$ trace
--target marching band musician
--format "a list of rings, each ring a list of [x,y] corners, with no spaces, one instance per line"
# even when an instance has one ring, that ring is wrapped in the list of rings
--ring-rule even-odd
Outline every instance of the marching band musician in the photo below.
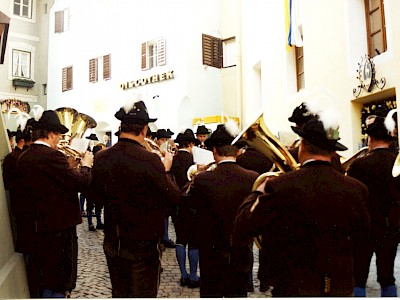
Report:
[[[262,235],[262,247],[260,264],[266,264],[268,283],[273,286],[272,295],[277,297],[352,296],[354,286],[354,247],[367,236],[369,229],[369,217],[367,206],[368,189],[364,184],[337,171],[330,162],[333,152],[348,149],[338,142],[338,127],[329,124],[322,111],[319,116],[312,117],[302,128],[292,127],[293,131],[301,137],[298,156],[301,164],[300,170],[285,173],[280,176],[268,179],[258,186],[256,190],[247,197],[237,212],[233,239],[235,244],[245,243],[248,237]]]
[[[204,149],[208,149],[207,148],[204,142],[208,137],[210,133],[211,130],[209,129],[204,125],[200,125],[197,127],[196,136],[197,138],[200,142],[201,143],[197,146]]]
[[[81,167],[79,171],[71,166],[66,156],[56,149],[61,135],[69,131],[61,124],[56,112],[51,110],[42,111],[34,116],[32,136],[33,144],[19,156],[17,167],[19,186],[17,199],[12,206],[14,214],[17,220],[18,237],[17,242],[17,250],[22,252],[25,256],[29,286],[32,297],[65,297],[75,288],[77,276],[77,256],[78,255],[76,225],[82,222],[77,193],[88,187],[91,178],[90,171],[94,156],[89,152],[80,161]]]
[[[129,100],[114,116],[121,121],[120,133],[118,142],[112,146],[97,153],[95,158],[93,170],[93,178],[88,197],[93,197],[96,206],[104,204],[104,248],[111,280],[113,297],[131,298],[148,297],[156,298],[160,277],[160,254],[159,243],[164,231],[164,218],[166,209],[173,204],[178,204],[180,200],[180,191],[168,174],[172,164],[172,155],[167,152],[162,162],[158,155],[147,150],[141,145],[144,141],[148,127],[148,123],[156,120],[149,117],[146,107],[143,101],[134,102]]]
[[[311,118],[315,116],[308,108],[306,103],[303,102],[302,104],[295,108],[293,112],[291,117],[288,118],[289,121],[295,123],[297,128],[302,128]],[[335,152],[333,152],[331,162],[334,167],[339,171],[344,174],[344,171],[342,167],[339,155]],[[290,149],[289,150],[290,153],[297,162],[299,162],[298,153],[299,145],[297,144],[296,146]]]
[[[248,276],[252,266],[252,242],[250,238],[247,244],[238,249],[232,247],[232,239],[233,223],[237,209],[251,190],[254,182],[258,176],[256,172],[242,168],[235,162],[239,151],[238,146],[231,145],[235,137],[239,132],[236,124],[230,119],[227,124],[220,124],[210,137],[205,142],[206,147],[212,150],[217,167],[212,171],[199,172],[194,178],[188,198],[190,207],[196,210],[195,227],[195,240],[199,247],[199,256],[201,281],[200,290],[200,297],[247,297]]]
[[[185,200],[181,205],[178,205],[174,218],[173,217],[176,234],[176,256],[181,274],[180,285],[195,288],[199,287],[199,278],[197,273],[199,257],[197,244],[196,246],[192,238],[193,234],[194,219]],[[194,164],[192,152],[193,147],[199,144],[199,140],[195,138],[193,131],[190,129],[186,129],[183,133],[179,133],[175,141],[178,145],[178,151],[174,158],[170,173],[172,174],[180,189],[182,190],[188,181],[187,172],[190,166]],[[187,254],[189,261],[190,274],[187,273],[186,266],[186,246],[188,246],[188,250]]]
[[[368,277],[370,262],[374,252],[376,256],[377,279],[381,287],[381,296],[392,297],[397,297],[397,288],[395,284],[394,271],[394,265],[400,234],[400,226],[399,222],[400,212],[400,179],[392,176],[392,168],[396,159],[396,155],[388,149],[394,138],[390,133],[395,127],[394,123],[391,129],[386,126],[385,118],[377,116],[368,119],[369,120],[366,132],[368,136],[368,146],[369,150],[368,154],[353,161],[349,168],[347,174],[363,182],[369,188],[369,194],[368,203],[370,208],[372,233],[367,242],[358,249],[355,261],[355,277],[356,281],[355,296],[366,296],[366,282]]]

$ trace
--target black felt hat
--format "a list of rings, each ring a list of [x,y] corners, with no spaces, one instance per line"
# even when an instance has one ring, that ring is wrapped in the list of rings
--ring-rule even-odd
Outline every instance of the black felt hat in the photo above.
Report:
[[[184,133],[179,133],[177,137],[174,141],[179,144],[179,143],[186,142],[192,142],[196,144],[194,145],[199,145],[200,143],[200,141],[199,140],[195,138],[193,131],[190,129],[186,129]]]
[[[15,136],[16,135],[15,132],[13,132],[8,129],[7,130],[7,134],[9,139]]]
[[[218,125],[216,130],[212,133],[210,137],[204,141],[205,146],[209,149],[213,149],[213,147],[215,147],[227,145],[231,145],[235,137],[227,131],[225,124],[222,124]],[[234,145],[239,148],[241,147],[236,144]]]
[[[63,134],[67,133],[69,130],[68,128],[61,124],[60,120],[55,111],[51,110],[46,110],[48,111],[44,111],[42,115],[38,121],[34,122],[33,127],[33,129],[38,129],[51,131],[55,132],[59,132]]]
[[[115,117],[123,123],[130,124],[146,124],[150,122],[154,122],[158,119],[154,119],[150,118],[146,107],[144,102],[143,101],[139,101],[137,102],[136,102],[131,105],[121,107],[119,111],[115,113]]]
[[[303,102],[302,104],[295,108],[293,112],[291,117],[288,118],[289,121],[297,124],[300,125],[307,123],[313,116],[314,115],[310,112],[309,111],[305,103]]]
[[[298,135],[312,144],[322,149],[334,151],[342,151],[347,150],[347,147],[338,142],[339,138],[339,134],[338,129],[331,129],[327,131],[325,130],[324,125],[321,120],[317,117],[313,117],[301,128],[295,127],[291,127],[294,132],[298,134]]]
[[[378,116],[377,116],[372,123],[367,126],[366,132],[369,136],[373,137],[376,139],[384,141],[389,141],[393,140],[393,138],[388,129],[385,125],[385,118]]]
[[[164,129],[158,129],[156,133],[156,135],[157,139],[166,138],[168,139],[171,138],[172,135],[166,130]]]
[[[92,133],[87,137],[85,138],[87,139],[95,141],[98,141],[98,139],[96,135],[97,134]]]
[[[171,135],[170,136],[170,138],[173,134],[174,136],[174,132],[172,132],[168,127],[167,132],[167,134]]]
[[[208,129],[205,125],[201,125],[197,127],[196,135],[197,134],[208,134],[210,133],[210,129]]]

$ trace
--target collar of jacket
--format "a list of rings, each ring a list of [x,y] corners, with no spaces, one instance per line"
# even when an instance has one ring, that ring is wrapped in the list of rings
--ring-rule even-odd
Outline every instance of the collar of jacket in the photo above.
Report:
[[[300,167],[309,167],[319,165],[333,166],[332,165],[330,162],[321,160],[310,160],[308,161]]]
[[[118,142],[125,142],[134,144],[141,145],[140,143],[135,140],[130,139],[126,138],[120,138]]]

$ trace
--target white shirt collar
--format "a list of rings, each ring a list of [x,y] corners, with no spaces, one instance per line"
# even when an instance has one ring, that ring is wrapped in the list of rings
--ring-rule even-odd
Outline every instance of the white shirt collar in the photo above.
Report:
[[[35,141],[34,144],[39,144],[47,146],[51,148],[50,144],[47,143],[42,141]]]

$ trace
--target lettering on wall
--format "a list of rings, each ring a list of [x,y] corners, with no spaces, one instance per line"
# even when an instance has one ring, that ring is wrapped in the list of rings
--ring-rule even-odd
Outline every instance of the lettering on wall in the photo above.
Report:
[[[123,83],[120,84],[121,89],[125,90],[126,89],[135,88],[141,86],[147,85],[148,84],[155,83],[171,79],[175,78],[174,77],[174,71],[170,71],[159,74],[152,75],[147,77]]]

